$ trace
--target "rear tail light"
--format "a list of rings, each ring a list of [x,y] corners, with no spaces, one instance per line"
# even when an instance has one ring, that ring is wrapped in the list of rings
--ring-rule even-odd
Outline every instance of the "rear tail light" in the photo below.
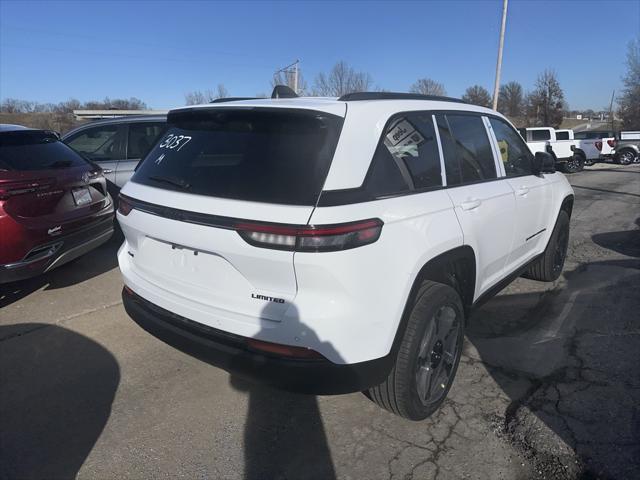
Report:
[[[606,143],[610,146],[608,147],[614,148],[616,145],[616,140],[614,139],[610,139],[606,141],[608,142]]]
[[[596,141],[595,144],[595,146],[600,152],[602,149],[603,144],[602,141]]]
[[[370,219],[361,221],[341,224],[314,226],[295,226],[254,223],[238,223],[233,226],[241,237],[250,244],[257,247],[302,252],[316,252],[339,251],[358,247],[373,243],[379,239],[383,223],[380,219]]]
[[[133,206],[127,199],[127,198],[120,194],[118,197],[118,212],[124,216],[126,216],[130,213],[133,208]]]
[[[50,179],[46,179],[44,180],[37,180],[21,181],[9,182],[0,184],[0,200],[5,200],[13,196],[42,191],[47,190],[53,185],[54,181]]]

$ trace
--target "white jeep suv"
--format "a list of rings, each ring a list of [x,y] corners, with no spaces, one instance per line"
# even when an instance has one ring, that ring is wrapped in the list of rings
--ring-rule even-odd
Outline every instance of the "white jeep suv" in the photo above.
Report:
[[[356,93],[337,98],[296,98],[292,91],[289,98],[251,99],[175,109],[168,114],[168,129],[121,191],[118,218],[126,239],[118,254],[124,280],[123,299],[128,314],[141,326],[170,345],[235,374],[294,391],[318,394],[332,394],[363,391],[380,406],[414,421],[428,416],[442,403],[452,383],[462,350],[465,319],[473,308],[519,275],[550,282],[560,275],[566,254],[574,193],[563,175],[554,171],[552,158],[544,151],[534,156],[511,124],[497,112],[449,98],[393,93]]]

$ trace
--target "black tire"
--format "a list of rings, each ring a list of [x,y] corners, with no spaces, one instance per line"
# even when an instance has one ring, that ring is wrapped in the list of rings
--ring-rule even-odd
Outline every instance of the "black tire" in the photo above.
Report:
[[[573,157],[566,161],[562,170],[566,173],[576,173],[584,169],[584,162],[585,160],[583,156],[579,154],[574,154]]]
[[[626,149],[621,151],[616,154],[616,162],[622,165],[629,165],[634,162],[636,156],[634,151],[630,150],[631,149]]]
[[[586,159],[584,163],[585,166],[592,166],[596,164],[596,161],[592,159]]]
[[[559,214],[553,231],[543,255],[530,265],[526,272],[523,276],[530,279],[539,281],[550,282],[554,281],[559,277],[562,272],[567,253],[569,237],[569,215],[563,209]]]
[[[396,359],[395,364],[386,380],[380,385],[371,388],[364,394],[381,407],[405,418],[416,421],[425,419],[437,410],[444,400],[452,384],[459,363],[464,335],[464,311],[459,294],[452,288],[446,285],[430,281],[424,281],[417,292],[410,311],[408,321]]]

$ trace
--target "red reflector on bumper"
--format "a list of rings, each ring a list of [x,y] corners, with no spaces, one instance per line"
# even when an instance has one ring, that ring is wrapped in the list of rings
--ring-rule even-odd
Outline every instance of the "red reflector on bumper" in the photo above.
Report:
[[[247,343],[249,348],[262,352],[269,353],[279,356],[286,357],[308,359],[323,359],[324,357],[317,352],[311,349],[303,347],[298,347],[261,341],[254,339],[248,339]]]

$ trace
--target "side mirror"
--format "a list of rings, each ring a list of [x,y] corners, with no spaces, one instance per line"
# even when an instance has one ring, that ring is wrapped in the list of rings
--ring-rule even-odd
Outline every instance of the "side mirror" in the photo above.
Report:
[[[546,152],[542,152],[538,151],[540,152],[536,152],[533,163],[534,170],[534,174],[538,175],[542,173],[555,173],[555,159],[550,153]]]

